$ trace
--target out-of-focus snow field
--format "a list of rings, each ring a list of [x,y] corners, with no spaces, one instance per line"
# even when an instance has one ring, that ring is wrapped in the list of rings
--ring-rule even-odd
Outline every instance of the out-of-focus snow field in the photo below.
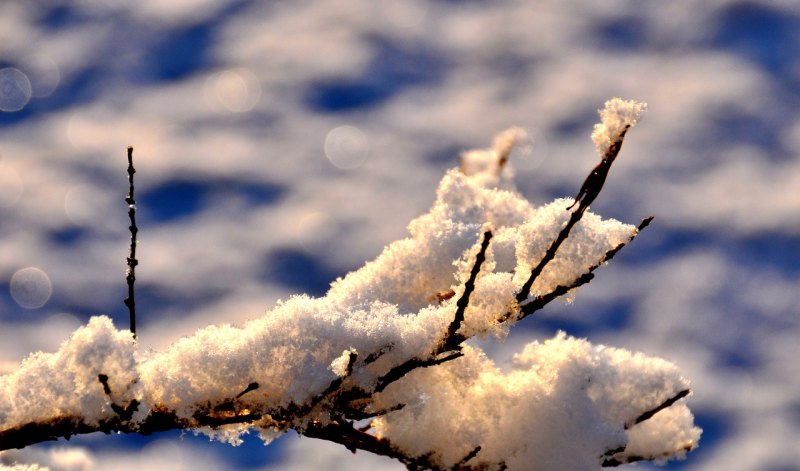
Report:
[[[557,303],[517,327],[505,345],[484,345],[501,361],[533,338],[547,338],[560,329],[591,340],[662,356],[679,364],[694,384],[690,403],[704,432],[699,449],[669,469],[786,470],[800,463],[800,191],[800,4],[793,0],[586,1],[309,1],[187,0],[128,2],[100,0],[11,0],[0,3],[0,181],[0,371],[9,372],[32,350],[51,351],[90,315],[105,313],[126,329],[124,267],[127,245],[125,146],[134,144],[140,236],[137,293],[139,335],[143,347],[158,349],[208,323],[239,323],[262,314],[278,300],[299,292],[321,295],[329,282],[377,255],[385,244],[405,235],[405,224],[432,204],[436,182],[463,150],[490,145],[493,135],[511,125],[521,125],[534,138],[527,151],[513,155],[520,190],[536,203],[574,194],[597,159],[589,135],[603,101],[613,96],[647,101],[650,109],[629,137],[594,211],[632,223],[654,213],[656,222],[581,291],[572,305]],[[254,437],[238,449],[175,432],[149,437],[89,436],[6,454],[2,460],[38,461],[55,469],[373,470],[403,468],[391,461],[289,434],[266,448]]]

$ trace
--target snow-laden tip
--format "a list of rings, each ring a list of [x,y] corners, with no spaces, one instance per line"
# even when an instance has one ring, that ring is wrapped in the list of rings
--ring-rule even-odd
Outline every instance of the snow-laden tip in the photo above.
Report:
[[[620,139],[621,135],[629,128],[635,125],[641,115],[647,108],[647,103],[631,100],[625,100],[615,97],[605,102],[604,108],[598,111],[602,122],[595,125],[594,130],[591,137],[596,147],[598,153],[602,156],[606,155],[611,145]]]

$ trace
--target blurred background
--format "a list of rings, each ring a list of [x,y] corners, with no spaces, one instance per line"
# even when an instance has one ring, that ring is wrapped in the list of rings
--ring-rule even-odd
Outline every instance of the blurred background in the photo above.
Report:
[[[126,146],[135,145],[139,238],[137,298],[139,338],[144,349],[159,349],[209,323],[240,323],[265,313],[278,300],[294,293],[324,294],[330,282],[378,255],[386,243],[405,236],[405,225],[431,205],[438,180],[464,150],[489,146],[494,135],[513,124],[527,129],[532,142],[512,157],[520,191],[536,204],[574,194],[597,159],[589,136],[605,99],[616,96],[649,102],[649,111],[629,136],[603,193],[591,208],[597,213],[632,223],[654,213],[654,223],[568,305],[559,301],[518,326],[505,344],[483,344],[501,364],[528,342],[548,338],[558,331],[662,357],[677,363],[694,384],[690,404],[704,433],[699,448],[669,470],[800,470],[800,158],[800,4],[795,0],[697,0],[644,2],[632,0],[451,1],[443,0],[320,1],[188,0],[126,2],[117,0],[4,0],[0,6],[0,370],[9,373],[30,351],[51,351],[91,315],[109,314],[120,328],[127,328],[125,265],[128,246]],[[0,460],[43,463],[55,470],[211,469],[216,470],[401,470],[394,462],[288,433],[266,447],[253,435],[239,449],[178,432],[147,436],[84,436],[5,454]]]

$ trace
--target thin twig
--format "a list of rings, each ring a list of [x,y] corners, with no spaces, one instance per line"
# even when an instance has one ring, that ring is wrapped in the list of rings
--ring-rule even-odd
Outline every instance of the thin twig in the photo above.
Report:
[[[458,470],[464,468],[467,462],[476,457],[483,447],[479,445],[473,449],[458,463],[453,467],[453,470]]]
[[[463,352],[457,351],[440,358],[434,358],[424,359],[413,358],[393,368],[388,372],[377,380],[374,392],[381,392],[387,387],[407,374],[419,368],[425,368],[438,365],[464,356]]]
[[[521,305],[520,304],[521,319],[528,316],[541,309],[546,305],[555,299],[591,281],[594,277],[594,271],[601,266],[609,261],[623,248],[629,243],[634,240],[639,233],[648,226],[654,218],[652,215],[642,220],[637,229],[629,238],[627,241],[619,244],[605,253],[603,257],[596,263],[588,268],[587,271],[566,285],[559,285],[550,292],[546,294],[536,297]],[[510,312],[498,320],[505,321],[510,317]]]
[[[656,407],[643,413],[635,419],[631,425],[635,425],[643,422],[650,419],[659,412],[671,406],[676,402],[681,399],[689,395],[691,391],[690,389],[686,389],[680,391],[676,394],[666,400],[662,403]],[[627,424],[625,428],[628,428]]]
[[[448,328],[445,339],[445,344],[449,349],[454,348],[459,344],[464,341],[466,337],[458,332],[464,320],[465,311],[469,304],[469,298],[475,287],[475,282],[480,271],[481,265],[485,260],[488,247],[492,236],[492,232],[487,230],[483,235],[480,251],[477,255],[475,263],[472,268],[470,275],[464,286],[464,291],[457,301],[457,309],[453,319]]]
[[[578,206],[571,214],[568,222],[551,244],[544,256],[532,270],[529,277],[520,290],[516,297],[518,303],[524,302],[528,297],[533,284],[548,263],[553,260],[560,246],[569,235],[573,227],[580,219],[602,189],[608,173],[620,150],[626,133],[629,126],[625,126],[617,138],[610,146],[600,163],[595,166],[585,180],[572,205],[567,208],[567,211],[577,204]]]
[[[133,146],[127,147],[128,168],[127,169],[129,185],[129,192],[124,201],[128,204],[128,213],[130,221],[129,229],[131,234],[129,255],[127,258],[126,280],[128,289],[128,295],[123,303],[128,307],[130,320],[130,330],[134,338],[136,338],[135,297],[134,289],[135,279],[135,269],[138,264],[136,256],[138,227],[135,220],[136,204],[134,197],[134,178],[135,170],[133,164]]]

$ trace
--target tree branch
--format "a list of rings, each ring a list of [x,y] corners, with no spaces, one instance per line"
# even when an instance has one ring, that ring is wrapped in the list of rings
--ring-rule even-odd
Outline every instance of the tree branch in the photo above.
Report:
[[[127,170],[129,185],[129,192],[124,201],[128,204],[128,213],[130,222],[129,229],[131,234],[129,255],[127,258],[126,280],[128,289],[128,295],[124,302],[129,311],[130,325],[130,331],[136,339],[135,297],[134,289],[135,281],[135,269],[138,264],[136,256],[138,227],[137,227],[135,215],[136,211],[136,203],[134,197],[134,179],[135,169],[133,165],[133,147],[129,146],[127,150],[128,166]]]
[[[519,320],[526,317],[541,309],[552,301],[585,284],[589,283],[594,277],[594,271],[598,268],[611,260],[619,251],[636,238],[641,231],[648,227],[654,217],[650,216],[642,220],[637,228],[636,232],[629,237],[628,241],[620,244],[605,253],[603,257],[595,264],[587,268],[587,271],[567,285],[560,285],[555,288],[549,293],[536,297],[521,305],[520,310],[521,314]],[[503,321],[509,317],[504,317]],[[506,316],[511,315],[508,312]]]
[[[444,348],[448,350],[455,348],[467,338],[458,332],[464,320],[465,311],[468,306],[470,296],[475,287],[475,282],[480,271],[481,265],[485,260],[487,251],[492,235],[492,231],[486,231],[483,235],[480,251],[477,255],[476,260],[471,270],[470,275],[464,286],[464,291],[457,301],[457,310],[445,336],[444,343]]]

